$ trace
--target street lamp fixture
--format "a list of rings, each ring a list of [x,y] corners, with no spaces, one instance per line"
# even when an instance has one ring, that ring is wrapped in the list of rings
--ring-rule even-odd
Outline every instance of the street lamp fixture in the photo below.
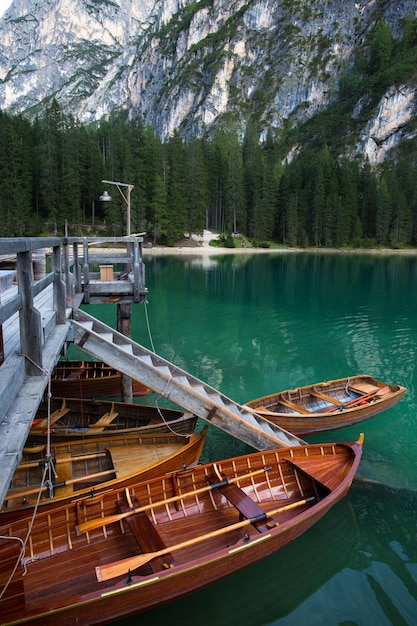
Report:
[[[99,198],[100,201],[103,202],[111,202],[112,200],[112,198],[107,191],[104,191],[102,195]]]
[[[126,223],[126,235],[129,236],[131,235],[131,202],[130,198],[131,194],[131,191],[134,187],[134,185],[118,182],[107,180],[102,180],[102,183],[111,184],[116,186],[126,204],[127,208]],[[108,202],[112,201],[112,197],[108,193],[107,191],[104,191],[102,195],[98,199],[103,202]]]

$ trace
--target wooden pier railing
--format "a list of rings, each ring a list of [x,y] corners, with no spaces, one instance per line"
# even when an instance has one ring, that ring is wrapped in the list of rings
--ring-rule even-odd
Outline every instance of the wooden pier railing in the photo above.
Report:
[[[48,383],[48,373],[52,371],[67,342],[71,326],[69,320],[73,309],[81,303],[100,302],[135,303],[146,299],[145,274],[142,258],[142,238],[133,236],[117,238],[0,238],[0,461],[2,465],[0,476],[0,503],[2,501],[18,461],[31,424]],[[47,256],[45,274],[40,277],[34,271],[33,265],[39,254]],[[102,273],[103,264],[112,269],[107,276]],[[123,271],[115,271],[121,264]]]

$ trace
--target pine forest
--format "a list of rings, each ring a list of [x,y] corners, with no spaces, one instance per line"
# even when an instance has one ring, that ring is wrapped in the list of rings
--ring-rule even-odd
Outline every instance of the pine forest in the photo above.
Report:
[[[389,85],[397,84],[415,75],[417,48],[416,21],[411,20],[402,40],[395,43],[386,25],[380,25],[375,32],[366,56],[363,50],[339,83],[339,95],[333,105],[302,124],[273,132],[251,115],[243,137],[226,124],[205,137],[185,141],[179,134],[163,142],[151,128],[126,113],[119,113],[94,125],[84,126],[63,111],[53,99],[42,116],[34,120],[0,111],[0,133],[2,149],[0,153],[0,237],[41,236],[52,234],[119,236],[126,233],[124,201],[115,189],[108,189],[114,202],[100,203],[99,198],[105,188],[102,178],[134,185],[131,196],[131,233],[146,233],[146,240],[172,246],[187,233],[201,233],[204,228],[223,234],[225,246],[238,232],[255,246],[286,246],[338,248],[349,247],[411,247],[417,245],[417,154],[415,138],[402,142],[379,167],[371,167],[361,155],[345,156],[356,141],[359,125],[363,128],[371,111]],[[369,104],[355,120],[352,115],[353,106],[366,92]],[[293,146],[303,146],[295,152]]]

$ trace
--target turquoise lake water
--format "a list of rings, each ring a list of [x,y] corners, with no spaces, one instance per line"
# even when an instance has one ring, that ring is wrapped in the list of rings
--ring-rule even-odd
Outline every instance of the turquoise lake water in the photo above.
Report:
[[[123,625],[144,624],[157,626],[173,622],[185,626],[290,626],[417,625],[417,436],[415,359],[417,338],[417,257],[404,255],[284,253],[212,256],[145,256],[148,304],[133,306],[132,338],[239,402],[280,390],[365,372],[385,382],[407,386],[406,397],[394,407],[361,425],[307,438],[308,442],[356,440],[361,432],[365,433],[363,456],[358,475],[347,498],[304,535],[261,562],[175,602],[118,622]],[[245,453],[249,448],[210,426],[203,462]],[[88,311],[114,327],[116,323],[116,306],[89,306]],[[152,393],[144,401],[152,402]]]

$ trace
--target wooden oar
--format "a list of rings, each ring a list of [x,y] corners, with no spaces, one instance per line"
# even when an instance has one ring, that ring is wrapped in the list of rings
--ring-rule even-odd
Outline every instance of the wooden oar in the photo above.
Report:
[[[81,432],[83,435],[89,431],[97,428],[97,433],[101,427],[102,430],[104,425],[100,424],[89,424],[87,425],[54,425],[51,431],[52,434],[60,431],[69,432]],[[118,429],[128,429],[135,430],[133,429],[144,427],[148,425],[148,423],[141,423],[137,426],[132,426],[128,427],[123,423],[109,423],[105,425],[105,429],[111,428]],[[31,434],[40,434],[44,433],[46,434],[44,429],[39,431],[35,428],[31,428]],[[140,418],[130,418],[133,419],[139,422]]]
[[[390,386],[386,385],[380,388],[376,391],[373,391],[353,399],[345,403],[340,403],[342,404],[338,407],[329,411],[334,413],[334,411],[346,408],[350,408],[361,402],[370,400],[374,397],[384,395],[390,392]]]
[[[222,535],[244,527],[266,518],[303,505],[315,499],[313,496],[308,498],[285,505],[259,516],[241,521],[211,532],[160,550],[155,552],[148,553],[127,558],[108,564],[95,567],[97,580],[100,582],[125,574],[140,567],[155,558],[196,544]]]
[[[66,462],[73,462],[94,459],[106,456],[106,451],[101,453],[95,453],[82,455],[71,457],[66,457],[62,458],[54,459],[54,465]],[[41,459],[43,460],[34,461],[17,465],[17,470],[28,469],[38,467],[44,467],[48,461]]]
[[[123,513],[110,515],[106,517],[97,518],[83,523],[76,527],[77,534],[85,533],[95,529],[121,520],[127,517],[153,508],[157,506],[165,505],[171,503],[181,500],[187,497],[194,496],[217,488],[220,486],[225,486],[228,484],[237,482],[242,479],[251,477],[268,471],[272,468],[270,466],[229,479],[225,479],[218,483],[214,483],[190,492],[176,495],[169,498],[145,505],[135,509]]]
[[[96,478],[107,475],[112,473],[116,473],[115,469],[108,470],[93,474],[91,474],[81,477],[64,481],[57,483],[52,484],[52,489],[55,489],[61,487]],[[39,487],[24,491],[15,492],[6,494],[4,501],[11,500],[31,495],[38,493],[41,488],[39,485]],[[49,485],[43,485],[42,490],[50,489]]]

